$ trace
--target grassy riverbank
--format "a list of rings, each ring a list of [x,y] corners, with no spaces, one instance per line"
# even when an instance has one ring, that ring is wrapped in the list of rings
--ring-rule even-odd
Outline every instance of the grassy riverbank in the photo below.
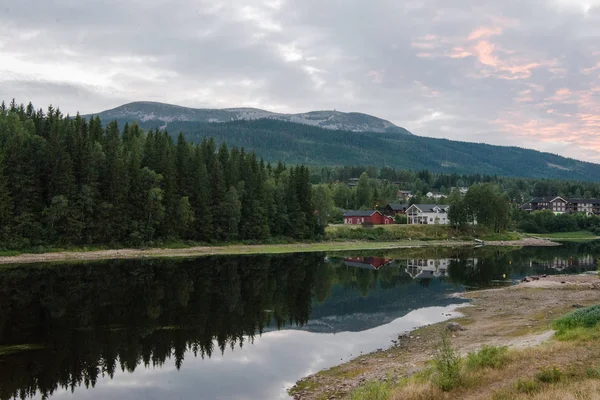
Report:
[[[19,254],[4,256],[0,256],[0,265],[53,262],[73,262],[118,259],[165,258],[184,258],[215,255],[281,254],[288,253],[352,251],[370,250],[409,249],[432,247],[449,247],[472,246],[472,241],[442,240],[434,240],[420,241],[416,240],[388,241],[329,241],[325,242],[261,245],[198,246],[194,247],[139,249],[126,249],[79,251],[74,250],[35,254]],[[508,246],[512,247],[533,246],[551,246],[556,244],[549,241],[529,238],[520,240],[508,241],[496,241],[486,242],[491,246]]]
[[[544,234],[525,234],[525,236],[532,237],[536,237],[554,240],[567,241],[577,241],[592,240],[596,240],[600,239],[598,235],[588,231],[577,231],[575,232],[564,232]]]
[[[563,317],[574,310],[573,305],[580,307],[600,304],[600,281],[597,276],[552,277],[513,287],[466,293],[473,301],[472,306],[459,309],[465,316],[456,320],[464,327],[464,331],[448,332],[445,323],[431,325],[417,330],[408,335],[400,335],[390,349],[362,356],[350,362],[301,380],[290,392],[297,399],[376,399],[422,399],[559,399],[591,398],[600,391],[600,311],[598,307],[578,310],[573,314]],[[440,346],[444,334],[448,339],[446,346]]]
[[[370,228],[365,228],[360,225],[341,225],[331,225],[326,228],[325,234],[326,240],[378,240],[382,241],[405,240],[421,240],[425,241],[434,240],[456,240],[469,241],[476,237],[483,240],[490,241],[506,241],[523,239],[524,235],[514,232],[495,233],[481,227],[473,227],[464,231],[459,231],[447,225],[382,225]]]

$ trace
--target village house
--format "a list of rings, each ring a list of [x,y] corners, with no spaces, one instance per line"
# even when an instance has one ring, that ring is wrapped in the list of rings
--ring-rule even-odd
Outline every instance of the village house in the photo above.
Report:
[[[587,215],[600,215],[600,199],[588,199],[566,198],[558,196],[554,196],[550,197],[534,197],[531,201],[520,206],[521,210],[529,212],[544,210],[549,210],[553,212],[557,215],[564,213],[583,213]]]
[[[409,205],[407,204],[389,203],[383,210],[383,214],[389,216],[394,217],[399,214],[405,214],[407,209],[408,209]]]
[[[411,198],[413,197],[413,195],[411,191],[405,190],[398,190],[397,193],[397,198],[398,200],[407,201]]]
[[[363,224],[370,225],[384,225],[393,224],[394,220],[392,217],[383,215],[380,211],[374,210],[369,210],[365,211],[348,211],[344,213],[344,224],[355,225]]]
[[[451,187],[451,192],[453,192],[458,191],[462,196],[466,195],[466,194],[468,191],[469,190],[468,187]]]
[[[351,188],[356,187],[358,183],[359,178],[350,178],[349,180],[348,178],[347,186]]]
[[[440,193],[434,192],[428,192],[426,195],[427,198],[432,199],[440,199],[447,196]]]
[[[408,224],[436,224],[445,225],[449,224],[448,213],[449,205],[423,204],[414,204],[405,211],[408,217]]]

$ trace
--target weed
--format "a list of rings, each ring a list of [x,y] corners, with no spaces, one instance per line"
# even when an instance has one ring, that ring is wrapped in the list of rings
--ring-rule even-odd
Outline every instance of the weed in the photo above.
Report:
[[[540,386],[538,382],[531,380],[527,379],[523,380],[519,379],[516,384],[516,388],[519,393],[529,394],[533,394],[539,391],[540,390]]]
[[[466,364],[468,368],[472,370],[489,367],[490,368],[500,368],[507,362],[507,355],[508,348],[505,346],[491,346],[483,345],[479,351],[469,353],[467,356]]]
[[[460,385],[461,381],[461,368],[462,360],[460,356],[452,347],[447,333],[444,333],[433,360],[434,366],[434,373],[433,380],[434,384],[444,391],[448,391]]]
[[[390,397],[391,389],[387,383],[378,381],[374,381],[366,384],[353,391],[350,397],[351,400],[386,400]]]
[[[536,373],[536,379],[541,382],[548,383],[555,383],[561,380],[562,373],[559,368],[555,365],[552,367],[542,367],[538,373]]]
[[[586,371],[586,376],[591,379],[600,379],[600,367],[596,367],[594,368],[587,368]]]

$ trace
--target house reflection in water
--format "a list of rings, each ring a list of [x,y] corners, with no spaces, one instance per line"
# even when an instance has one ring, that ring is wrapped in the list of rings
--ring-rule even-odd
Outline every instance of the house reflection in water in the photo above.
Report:
[[[597,264],[596,258],[592,255],[588,254],[583,256],[566,258],[559,257],[555,257],[554,259],[546,261],[540,261],[530,260],[530,268],[539,267],[553,269],[558,271],[562,271],[568,269],[578,269],[582,268],[586,270],[592,268],[594,270]]]
[[[447,258],[445,259],[417,259],[407,260],[407,268],[406,270],[409,275],[415,279],[442,277],[448,276],[448,268],[451,260]]]
[[[344,264],[348,266],[356,267],[360,268],[378,270],[382,267],[391,263],[395,260],[390,258],[376,257],[345,257],[344,260]]]
[[[414,279],[435,278],[447,277],[450,264],[453,261],[457,261],[459,259],[443,258],[441,259],[410,259],[406,261],[407,266],[406,269],[407,273]],[[466,260],[467,267],[476,267],[478,263],[477,258],[470,258]]]

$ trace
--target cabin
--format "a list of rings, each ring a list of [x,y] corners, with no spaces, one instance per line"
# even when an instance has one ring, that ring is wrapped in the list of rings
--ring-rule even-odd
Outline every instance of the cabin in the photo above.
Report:
[[[383,215],[380,211],[376,210],[369,210],[365,211],[348,211],[344,213],[344,224],[353,225],[365,224],[366,225],[384,225],[393,224],[394,222],[392,217]]]
[[[449,205],[424,204],[413,204],[405,211],[408,216],[408,224],[436,224],[445,225],[449,224],[448,213]]]
[[[407,209],[409,208],[409,204],[390,203],[383,209],[383,213],[384,215],[394,217],[399,214],[405,214]]]

